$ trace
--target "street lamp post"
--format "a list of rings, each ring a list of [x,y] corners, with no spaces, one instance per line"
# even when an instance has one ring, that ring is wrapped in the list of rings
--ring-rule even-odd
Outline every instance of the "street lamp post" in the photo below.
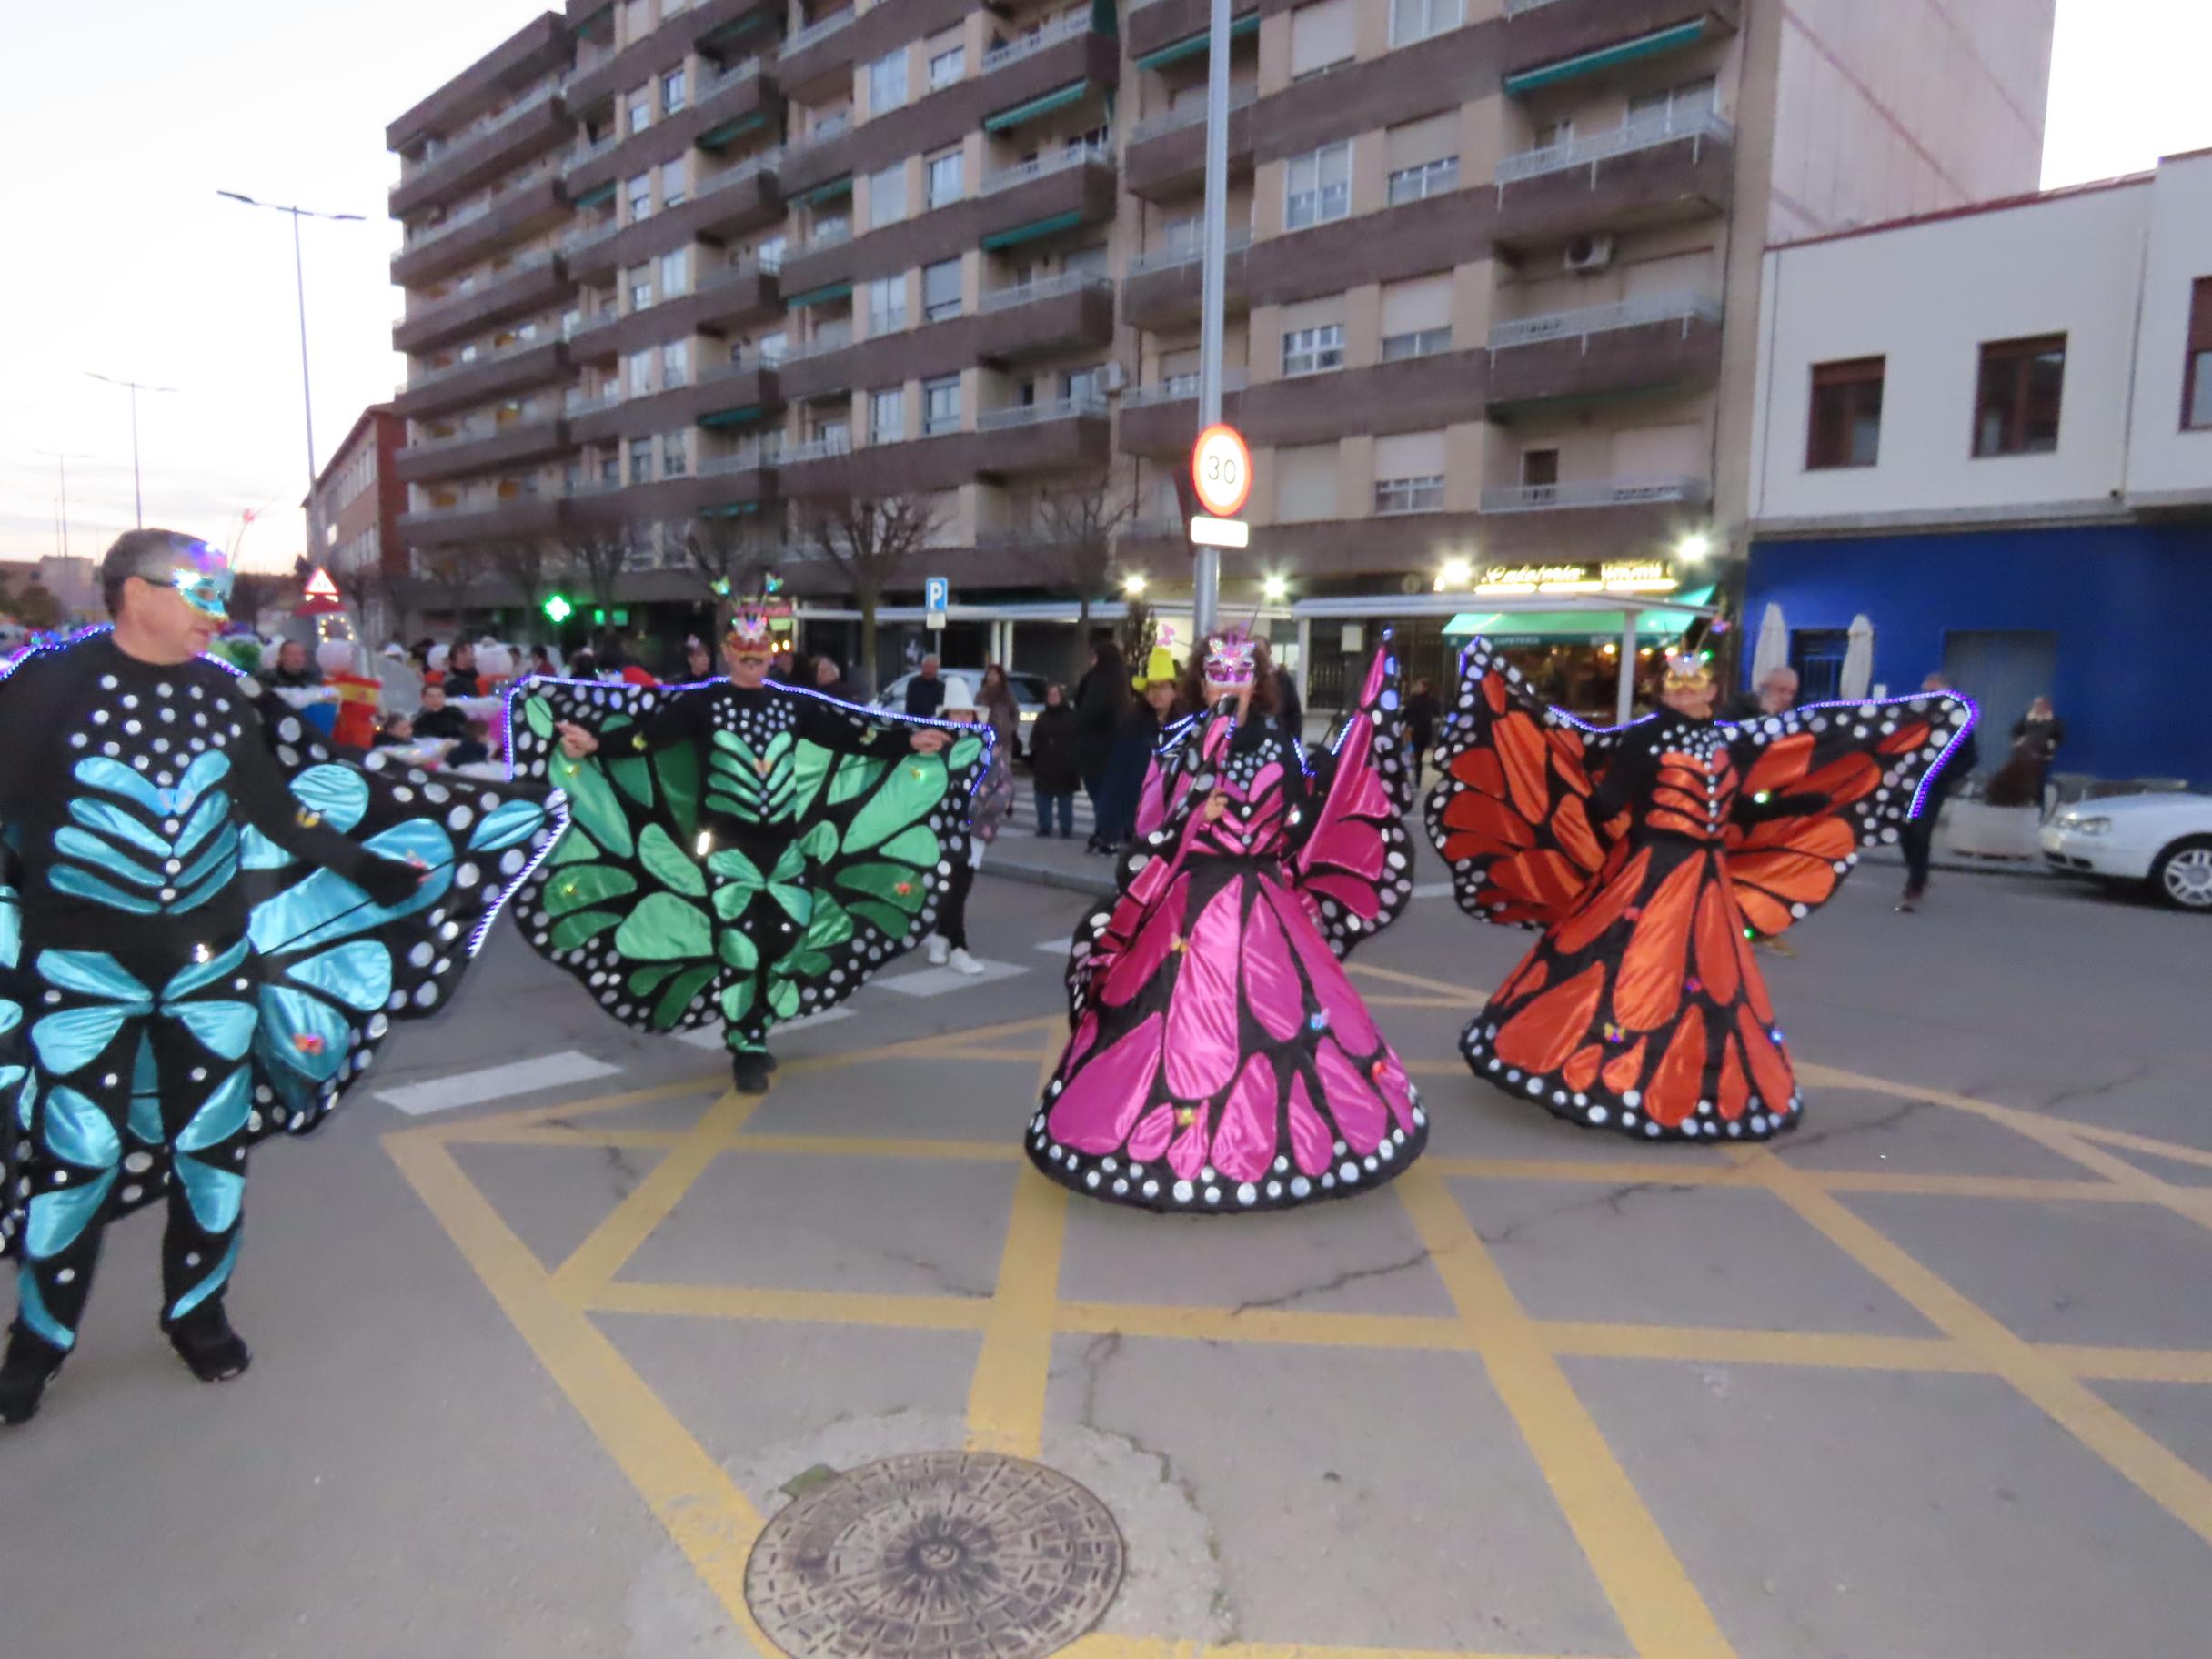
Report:
[[[106,376],[94,371],[85,371],[89,377],[104,383],[126,388],[130,394],[133,452],[135,513],[137,528],[144,528],[143,498],[140,467],[137,401],[139,392],[172,394],[178,388],[148,385],[131,380]]]
[[[1204,180],[1199,403],[1201,432],[1222,421],[1224,316],[1231,0],[1211,0],[1209,65]],[[1202,545],[1196,549],[1193,574],[1193,633],[1200,649],[1217,620],[1221,558],[1217,548]]]
[[[34,453],[45,458],[56,459],[59,477],[59,494],[58,522],[60,554],[65,559],[68,556],[68,516],[66,478],[67,460],[87,458],[83,452],[60,452],[37,450]]]
[[[341,222],[364,222],[364,216],[347,213],[327,213],[295,206],[267,203],[237,192],[219,189],[217,195],[243,205],[285,214],[291,218],[295,256],[296,292],[299,329],[304,410],[306,422],[307,494],[312,498],[317,474],[313,430],[312,407],[304,291],[304,276],[299,225],[303,216]]]

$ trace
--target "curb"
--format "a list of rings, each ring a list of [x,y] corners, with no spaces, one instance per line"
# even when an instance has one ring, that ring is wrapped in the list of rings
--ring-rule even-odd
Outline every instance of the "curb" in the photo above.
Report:
[[[1097,898],[1111,898],[1118,890],[1111,875],[1059,870],[1054,867],[993,856],[979,868],[979,875],[992,876],[1024,884],[1069,890]]]

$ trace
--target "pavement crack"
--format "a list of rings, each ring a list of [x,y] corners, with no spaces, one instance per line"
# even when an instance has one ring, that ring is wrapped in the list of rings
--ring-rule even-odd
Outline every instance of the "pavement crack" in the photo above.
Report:
[[[602,1149],[608,1166],[612,1172],[618,1200],[626,1200],[632,1194],[643,1174],[630,1161],[625,1149],[616,1146],[607,1146]]]
[[[1239,1302],[1232,1311],[1232,1317],[1256,1310],[1285,1307],[1306,1298],[1329,1293],[1347,1287],[1352,1284],[1403,1272],[1427,1263],[1433,1258],[1430,1250],[1424,1247],[1405,1259],[1376,1266],[1345,1270],[1321,1282],[1299,1287],[1277,1295]]]
[[[2040,1102],[2040,1111],[2051,1111],[2068,1104],[2104,1099],[2123,1088],[2149,1077],[2151,1069],[2147,1066],[2139,1066],[2117,1077],[2099,1083],[2062,1090]]]
[[[1801,1129],[1791,1140],[1786,1150],[1800,1151],[1827,1144],[1850,1137],[1891,1129],[1934,1107],[1937,1103],[1927,1100],[1915,1098],[1907,1100],[1879,1116],[1856,1122],[1841,1124],[1809,1131]]]
[[[1679,1194],[1698,1190],[1698,1185],[1654,1178],[1624,1184],[1600,1191],[1535,1214],[1520,1218],[1494,1233],[1477,1230],[1477,1235],[1484,1245],[1496,1246],[1516,1242],[1515,1233],[1529,1223],[1555,1221],[1583,1211],[1603,1207],[1621,1216],[1629,1199],[1648,1194]]]

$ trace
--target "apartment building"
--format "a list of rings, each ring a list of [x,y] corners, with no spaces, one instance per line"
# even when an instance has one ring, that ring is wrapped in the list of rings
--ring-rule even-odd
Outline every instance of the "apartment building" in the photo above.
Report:
[[[1983,703],[1994,737],[1982,744],[1987,767],[2003,759],[2005,736],[2034,696],[2051,695],[2068,726],[2060,768],[2106,777],[2181,777],[2212,782],[2212,664],[2200,645],[2212,627],[2212,152],[2167,159],[2152,173],[1789,244],[1765,255],[1745,616],[1780,606],[1797,664],[1813,690],[1831,688],[1855,617],[1875,628],[1875,679],[1902,691],[1939,669]]]
[[[362,596],[363,629],[376,644],[389,638],[403,619],[397,601],[410,566],[397,524],[407,507],[407,488],[398,478],[397,461],[406,437],[406,422],[387,404],[365,408],[327,461],[302,505],[307,514],[308,558]],[[357,573],[372,573],[387,579],[357,585],[348,579]]]
[[[1162,596],[1188,585],[1173,479],[1195,432],[1206,0],[880,0],[809,8],[755,0],[577,0],[530,25],[393,124],[405,312],[407,541],[419,548],[730,518],[775,528],[827,502],[893,493],[930,498],[940,528],[928,563],[965,598],[1051,597],[1057,589],[1038,504],[1100,483],[1136,503],[1121,557]],[[1254,444],[1253,548],[1228,561],[1231,594],[1274,576],[1299,598],[1426,595],[1446,566],[1664,554],[1693,534],[1742,550],[1762,251],[1768,241],[2032,188],[2037,174],[2053,0],[1901,0],[1881,8],[1819,0],[1240,0],[1232,28],[1227,411]],[[641,599],[688,591],[670,568],[631,576]],[[801,567],[795,585],[829,591],[830,572]]]

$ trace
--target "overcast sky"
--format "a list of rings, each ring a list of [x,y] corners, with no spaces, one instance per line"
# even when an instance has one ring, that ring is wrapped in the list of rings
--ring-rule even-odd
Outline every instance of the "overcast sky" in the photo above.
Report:
[[[146,519],[229,541],[246,508],[266,512],[243,542],[247,564],[287,564],[302,545],[307,469],[288,220],[218,199],[217,188],[370,217],[366,225],[306,225],[306,266],[317,458],[325,460],[365,405],[389,396],[404,367],[387,347],[400,297],[387,277],[397,231],[383,209],[397,161],[382,148],[388,120],[548,6],[548,0],[97,0],[97,4],[15,7],[0,77],[0,152],[9,156],[10,256],[0,263],[0,313],[9,323],[7,396],[0,399],[0,560],[56,551],[56,463],[38,451],[68,452],[71,550],[95,552],[134,520],[128,395],[85,378],[86,369],[178,388],[139,400]],[[2202,78],[2212,54],[2212,8],[2203,0],[2060,0],[2045,181],[2063,185],[2145,167],[2161,155],[2212,146],[2212,105]]]

